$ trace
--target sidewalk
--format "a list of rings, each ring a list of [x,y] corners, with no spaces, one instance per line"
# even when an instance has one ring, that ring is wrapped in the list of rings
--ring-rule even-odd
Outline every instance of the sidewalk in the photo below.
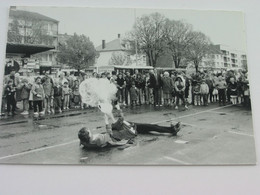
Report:
[[[87,108],[85,109],[74,109],[66,110],[61,113],[51,114],[47,114],[41,117],[34,117],[33,114],[34,114],[32,110],[30,112],[29,110],[29,115],[22,115],[22,109],[20,109],[16,111],[16,115],[12,116],[6,116],[8,115],[2,116],[0,118],[0,126],[10,125],[15,124],[23,123],[27,123],[30,119],[35,120],[44,120],[48,119],[65,117],[74,116],[95,112],[98,110],[94,108]]]

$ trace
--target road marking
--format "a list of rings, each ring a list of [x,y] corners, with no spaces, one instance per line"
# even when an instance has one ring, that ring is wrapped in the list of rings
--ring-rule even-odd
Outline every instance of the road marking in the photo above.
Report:
[[[212,111],[217,110],[228,107],[232,106],[234,105],[226,105],[228,106],[224,106],[215,108],[202,111],[191,114],[185,115],[178,117],[170,119],[160,121],[153,123],[150,124],[158,124],[166,122],[169,122],[173,120],[184,118],[200,114]]]
[[[254,137],[254,135],[243,133],[238,132],[234,131],[228,131],[229,133],[241,135],[252,137]]]
[[[190,163],[176,159],[171,157],[165,156],[164,157],[164,158],[172,161],[180,163],[185,165],[189,165],[192,163]]]
[[[222,114],[226,112],[224,112],[212,111],[208,111],[211,113]]]
[[[41,148],[28,151],[15,154],[6,156],[0,157],[0,160],[6,159],[10,158],[24,155],[40,151],[42,151],[53,148],[67,145],[77,142],[79,142],[78,138],[77,140],[75,140],[68,142],[64,143],[51,146],[47,147],[45,147]]]

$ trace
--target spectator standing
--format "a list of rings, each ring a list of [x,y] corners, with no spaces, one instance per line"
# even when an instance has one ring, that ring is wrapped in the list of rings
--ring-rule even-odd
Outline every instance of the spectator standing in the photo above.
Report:
[[[131,106],[133,106],[137,105],[138,93],[138,89],[136,87],[134,82],[133,82],[131,87],[130,90],[130,96]]]
[[[64,102],[63,106],[64,105],[63,109],[66,110],[64,109],[69,109],[69,105],[71,89],[69,88],[69,84],[68,82],[64,82],[63,86],[62,87],[62,96],[63,94],[62,98]]]
[[[145,100],[146,104],[152,104],[152,93],[153,95],[152,89],[150,85],[150,76],[148,71],[145,75]]]
[[[41,78],[39,77],[37,77],[34,84],[33,85],[31,90],[33,95],[33,102],[34,112],[34,116],[37,117],[40,113],[40,115],[44,115],[43,108],[43,102],[45,95],[44,96],[44,91],[43,87],[41,83]]]
[[[124,103],[122,104],[125,105],[125,89],[126,83],[124,78],[123,77],[122,73],[119,73],[117,78],[116,79],[117,86],[118,90],[117,93],[117,97],[120,103]]]
[[[231,77],[230,80],[230,82],[228,86],[230,93],[230,97],[232,105],[233,104],[237,104],[237,89],[238,85],[237,87],[237,82],[236,82],[234,77]]]
[[[15,87],[13,85],[13,80],[9,80],[7,83],[6,87],[5,88],[5,93],[7,104],[7,108],[8,116],[14,115],[16,114],[15,111],[16,102],[15,99]]]
[[[62,96],[63,96],[62,92],[62,88],[59,83],[59,81],[55,81],[54,83],[53,92],[53,98],[54,108],[53,112],[56,111],[58,111],[60,113],[62,112],[61,108],[62,104]]]
[[[158,105],[162,106],[161,101],[161,79],[160,75],[157,70],[158,69],[154,69],[154,71],[151,70],[150,75],[150,84],[153,89],[154,105],[155,106],[160,106]]]
[[[175,109],[178,109],[179,103],[180,98],[182,100],[182,104],[184,105],[186,109],[188,108],[186,104],[184,95],[186,94],[184,94],[185,88],[185,83],[184,78],[179,75],[180,76],[177,76],[174,86],[175,86],[176,98],[176,105]]]
[[[222,102],[223,105],[226,105],[226,90],[227,86],[226,82],[221,75],[218,77],[219,80],[216,85],[216,86],[218,90],[219,100],[219,104],[220,106]]]
[[[142,74],[138,74],[136,75],[135,84],[136,88],[138,92],[138,105],[141,105],[143,102],[143,89],[145,85],[145,83],[141,75]]]
[[[201,104],[201,96],[200,91],[201,93],[200,87],[200,83],[198,82],[193,82],[194,86],[193,88],[193,92],[194,100],[193,99],[194,103],[194,106],[200,106]]]
[[[174,86],[174,84],[172,80],[169,76],[169,74],[166,70],[166,72],[164,72],[164,77],[162,79],[162,85],[163,95],[164,101],[164,105],[167,106],[167,105],[170,106],[172,101],[171,95],[172,93],[172,89]]]
[[[21,82],[21,99],[23,103],[23,112],[20,114],[24,115],[28,115],[29,113],[29,101],[30,91],[32,86],[30,85],[29,84],[27,79],[23,79]]]
[[[203,105],[206,106],[208,105],[208,99],[209,89],[208,84],[207,84],[205,79],[203,79],[201,84],[200,87],[200,93],[202,97],[203,101]]]
[[[125,81],[125,102],[127,106],[129,102],[129,95],[132,82],[132,78],[130,74],[130,72],[126,72]]]
[[[52,102],[53,104],[52,97],[54,92],[53,91],[53,83],[52,85],[50,77],[46,77],[44,84],[43,82],[43,87],[45,96],[44,101],[45,108],[45,112],[49,114],[51,113],[51,108],[53,107]]]

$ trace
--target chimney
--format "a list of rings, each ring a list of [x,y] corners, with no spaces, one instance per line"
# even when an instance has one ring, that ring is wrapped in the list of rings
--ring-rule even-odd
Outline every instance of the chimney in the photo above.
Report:
[[[118,34],[118,40],[120,38],[120,34]]]
[[[102,49],[105,49],[106,44],[105,46],[105,40],[102,40]]]

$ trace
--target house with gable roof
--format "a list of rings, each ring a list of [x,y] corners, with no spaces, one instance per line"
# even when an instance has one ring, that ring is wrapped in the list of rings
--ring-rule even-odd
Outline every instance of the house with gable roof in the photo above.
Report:
[[[116,65],[123,66],[147,66],[146,58],[146,54],[133,54],[131,47],[129,42],[124,40],[120,37],[119,33],[117,39],[115,39],[107,43],[106,42],[105,40],[102,40],[102,44],[100,46],[96,47],[96,49],[99,53],[100,54],[96,61],[95,67],[99,67],[110,66]],[[117,61],[112,59],[114,57],[112,56],[120,58],[121,59]],[[119,64],[115,63],[118,62]]]

